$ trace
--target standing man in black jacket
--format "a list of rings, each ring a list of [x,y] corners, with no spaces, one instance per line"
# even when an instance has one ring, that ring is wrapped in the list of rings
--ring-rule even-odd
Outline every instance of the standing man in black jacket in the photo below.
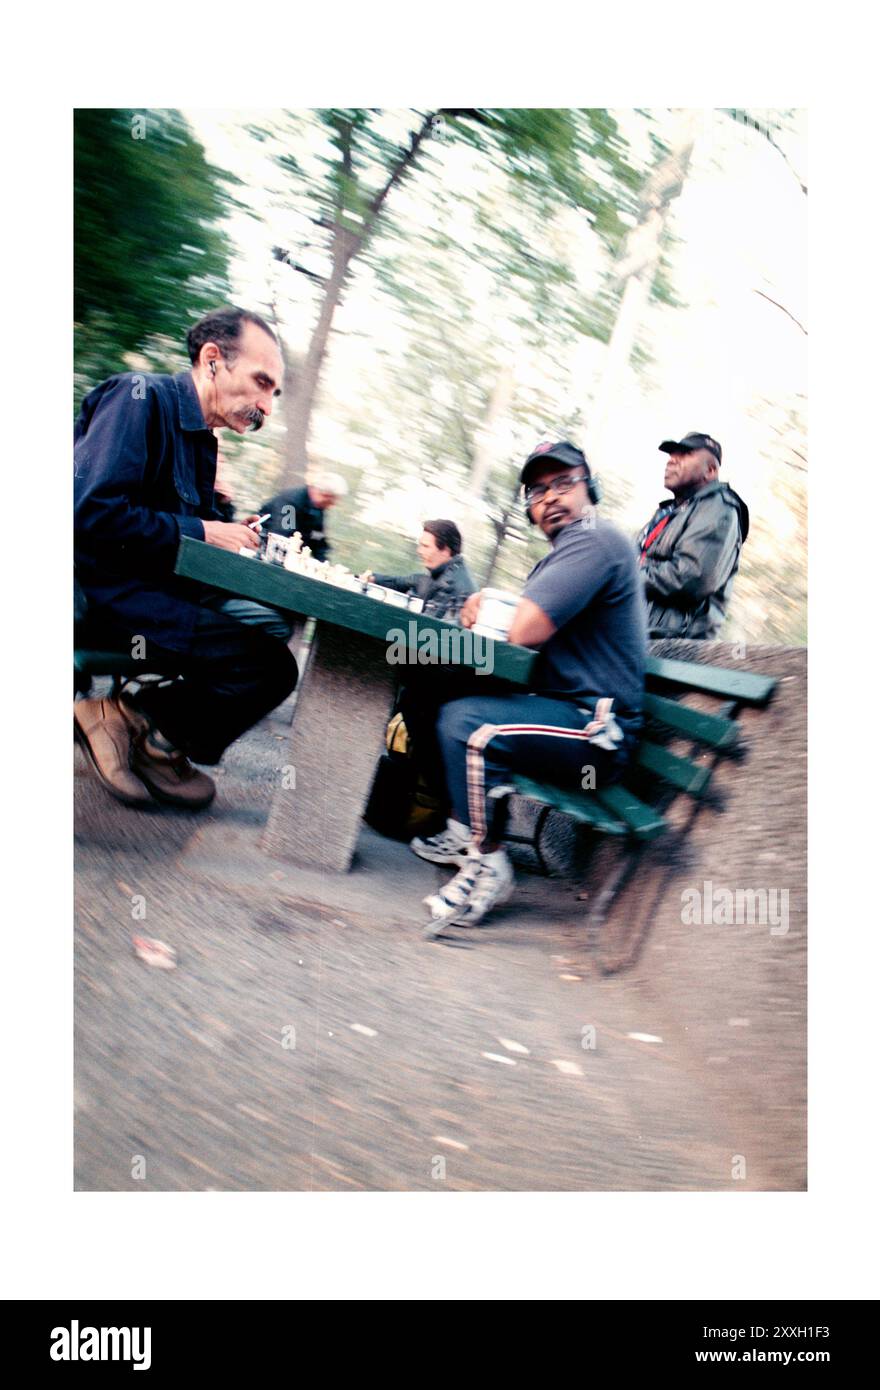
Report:
[[[331,547],[325,531],[324,512],[348,494],[348,485],[340,474],[321,472],[311,482],[299,488],[283,490],[262,504],[259,509],[259,515],[270,513],[269,519],[264,525],[266,531],[290,537],[296,532],[300,532],[303,547],[308,547],[315,559],[322,562],[328,560]]]
[[[739,564],[741,548],[749,532],[748,506],[728,485],[717,480],[722,455],[720,443],[706,433],[692,432],[679,441],[665,440],[658,448],[668,456],[663,483],[674,495],[661,504],[638,537],[639,559],[648,607],[648,636],[653,639],[668,637],[711,640],[719,635]]]

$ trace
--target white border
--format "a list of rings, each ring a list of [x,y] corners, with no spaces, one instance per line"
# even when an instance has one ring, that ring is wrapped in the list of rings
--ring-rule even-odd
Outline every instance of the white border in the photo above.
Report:
[[[619,17],[552,7],[516,12],[505,6],[447,4],[422,18],[409,3],[361,13],[263,5],[252,20],[243,7],[216,3],[191,10],[158,2],[147,9],[81,4],[43,19],[13,21],[5,112],[7,217],[5,346],[6,533],[7,671],[5,843],[14,849],[4,923],[4,1292],[7,1297],[502,1298],[870,1297],[878,1291],[869,1225],[876,1208],[876,909],[866,866],[874,860],[875,790],[865,758],[873,744],[875,681],[868,669],[877,606],[876,503],[868,496],[877,464],[873,420],[877,351],[875,117],[851,102],[875,84],[866,64],[874,48],[855,5],[839,5],[810,31],[802,4],[739,4],[728,11],[697,4],[629,7]],[[809,105],[811,114],[812,297],[811,778],[811,1189],[808,1195],[444,1195],[287,1195],[71,1194],[70,734],[58,712],[69,697],[69,496],[70,110],[73,105],[227,105],[234,89],[237,105],[406,104],[428,98],[496,105]]]

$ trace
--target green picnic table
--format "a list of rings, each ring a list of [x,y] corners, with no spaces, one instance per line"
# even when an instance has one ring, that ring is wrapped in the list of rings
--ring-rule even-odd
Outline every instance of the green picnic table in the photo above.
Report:
[[[278,769],[278,780],[262,842],[267,853],[310,866],[347,871],[350,867],[398,683],[406,679],[406,665],[399,662],[401,654],[424,665],[434,651],[440,660],[480,670],[526,687],[537,654],[529,649],[483,637],[477,645],[472,635],[453,623],[411,611],[332,584],[184,537],[178,551],[176,574],[269,605],[303,619],[312,617],[316,624],[307,664],[300,675],[289,742]]]

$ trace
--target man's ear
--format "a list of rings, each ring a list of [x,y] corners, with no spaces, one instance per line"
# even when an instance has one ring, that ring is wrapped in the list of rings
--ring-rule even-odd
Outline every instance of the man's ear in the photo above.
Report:
[[[202,345],[199,362],[206,371],[213,372],[215,371],[221,357],[220,349],[216,343],[208,342]]]

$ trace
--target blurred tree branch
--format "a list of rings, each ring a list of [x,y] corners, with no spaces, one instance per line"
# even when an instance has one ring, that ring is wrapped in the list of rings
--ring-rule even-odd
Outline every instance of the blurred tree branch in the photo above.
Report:
[[[744,109],[728,108],[721,108],[722,112],[740,124],[744,124],[756,130],[781,156],[795,178],[804,195],[808,196],[808,188],[793,165],[786,152],[774,137],[773,133],[769,125],[753,115],[750,111]]]
[[[326,278],[310,270],[294,259],[291,252],[279,247],[271,247],[273,257],[280,262],[285,264],[322,286],[326,286]]]
[[[755,293],[777,307],[791,319],[806,336],[808,336],[808,331],[804,325],[784,306],[760,289],[753,287]]]

